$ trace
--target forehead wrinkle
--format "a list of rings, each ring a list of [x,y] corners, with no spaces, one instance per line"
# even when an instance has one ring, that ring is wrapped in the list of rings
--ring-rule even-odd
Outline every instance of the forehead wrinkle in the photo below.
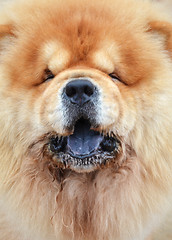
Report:
[[[43,46],[42,55],[46,64],[47,64],[48,68],[55,73],[55,74],[64,69],[68,62],[70,57],[69,54],[69,52],[65,49],[63,45],[57,41],[52,41],[47,43]]]
[[[115,43],[110,44],[108,43],[103,43],[105,44],[101,44],[98,51],[92,56],[93,61],[96,66],[105,72],[112,73],[114,71],[115,67],[115,63],[120,63],[120,56],[119,49]]]

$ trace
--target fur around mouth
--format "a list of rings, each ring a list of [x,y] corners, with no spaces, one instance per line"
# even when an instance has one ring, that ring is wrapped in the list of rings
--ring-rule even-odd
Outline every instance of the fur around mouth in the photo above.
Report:
[[[48,148],[48,152],[52,155],[53,161],[57,163],[60,167],[64,169],[69,168],[73,170],[82,172],[83,171],[92,171],[100,167],[108,165],[115,160],[121,151],[121,143],[113,133],[109,135],[104,135],[97,131],[91,130],[91,125],[89,121],[82,118],[76,122],[74,126],[74,130],[73,134],[65,137],[52,136],[49,140]]]

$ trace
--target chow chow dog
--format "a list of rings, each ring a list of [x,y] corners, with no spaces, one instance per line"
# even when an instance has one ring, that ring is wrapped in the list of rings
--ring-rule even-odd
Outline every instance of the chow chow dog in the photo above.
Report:
[[[34,0],[16,0],[5,3],[1,1],[0,26],[0,218],[0,240],[143,240],[154,239],[164,240],[171,239],[172,209],[172,20],[159,3],[137,0]]]

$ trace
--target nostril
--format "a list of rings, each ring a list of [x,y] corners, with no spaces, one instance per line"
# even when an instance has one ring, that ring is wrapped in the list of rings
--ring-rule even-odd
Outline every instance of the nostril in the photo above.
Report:
[[[93,85],[88,86],[90,85],[87,85],[86,87],[85,85],[84,92],[87,96],[89,96],[93,95],[94,91],[94,89]]]
[[[68,85],[67,87],[66,85],[66,95],[71,98],[72,97],[76,94],[76,89],[72,86]]]

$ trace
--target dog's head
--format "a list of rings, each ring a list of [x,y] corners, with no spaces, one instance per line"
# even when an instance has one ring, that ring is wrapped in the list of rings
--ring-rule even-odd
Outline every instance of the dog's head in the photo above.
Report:
[[[12,44],[6,52],[3,60],[8,71],[8,87],[17,100],[14,120],[16,123],[14,136],[18,136],[16,143],[22,138],[31,146],[23,149],[29,151],[37,144],[43,142],[39,146],[41,152],[50,160],[63,169],[68,168],[80,172],[91,171],[107,166],[118,167],[125,161],[126,153],[133,154],[146,144],[139,142],[149,138],[149,132],[150,119],[154,116],[159,100],[154,97],[155,85],[161,89],[161,84],[156,79],[164,67],[163,52],[159,52],[160,46],[152,40],[151,36],[148,32],[149,26],[144,13],[138,17],[138,24],[133,19],[133,11],[128,11],[125,16],[120,14],[119,6],[112,11],[109,6],[104,10],[104,4],[100,4],[98,13],[93,4],[89,4],[86,9],[83,2],[76,10],[69,2],[69,7],[62,11],[60,3],[57,9],[52,9],[49,5],[46,14],[43,9],[35,7],[33,13],[31,5],[27,11],[31,21],[24,17],[22,12],[17,13],[23,17],[23,21],[11,25],[4,25],[0,28],[3,36],[6,32],[12,34],[11,40]],[[152,105],[148,107],[150,100]],[[152,121],[152,125],[157,124]],[[138,144],[139,149],[135,149]]]
[[[171,25],[152,12],[148,3],[129,1],[96,1],[92,3],[84,1],[67,1],[65,7],[63,2],[51,0],[46,2],[23,4],[18,9],[11,7],[12,15],[7,24],[0,25],[1,47],[1,53],[0,100],[3,107],[1,111],[1,136],[0,141],[3,154],[0,159],[5,167],[1,174],[6,180],[11,176],[27,176],[27,169],[32,169],[31,173],[46,181],[51,180],[46,185],[51,184],[55,193],[54,185],[69,177],[74,179],[78,178],[91,179],[96,178],[96,174],[101,179],[108,178],[107,173],[113,176],[126,172],[132,175],[133,182],[145,180],[145,184],[152,179],[162,180],[163,172],[168,173],[169,160],[168,153],[171,149],[169,141],[171,134],[170,126],[171,122],[171,76],[172,78],[170,37]],[[57,179],[57,183],[51,182],[52,175]],[[129,184],[124,190],[129,193],[130,189]],[[162,183],[166,184],[167,179],[164,175]],[[105,188],[110,183],[105,180]]]

